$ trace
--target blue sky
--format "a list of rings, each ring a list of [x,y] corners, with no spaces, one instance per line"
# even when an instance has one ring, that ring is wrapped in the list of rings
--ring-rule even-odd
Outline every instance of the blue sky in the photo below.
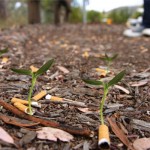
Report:
[[[143,0],[89,0],[89,4],[86,8],[88,9],[86,10],[91,10],[104,11],[108,11],[115,8],[123,6],[130,6],[141,5],[143,4]],[[76,0],[81,4],[82,4],[83,0]]]

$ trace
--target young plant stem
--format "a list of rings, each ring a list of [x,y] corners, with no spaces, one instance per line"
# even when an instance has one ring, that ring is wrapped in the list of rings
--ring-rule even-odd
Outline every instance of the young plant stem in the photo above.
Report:
[[[110,66],[110,62],[107,62],[107,67],[106,76],[108,74]]]
[[[28,105],[29,109],[29,114],[32,115],[32,110],[31,103],[31,99],[33,91],[33,89],[35,85],[36,81],[36,78],[33,73],[32,78],[32,82],[29,92],[28,97],[29,107]]]
[[[103,87],[104,85],[104,92],[100,105],[100,117],[101,123],[103,126],[104,122],[103,111],[103,109],[105,102],[108,92],[108,88],[104,83]]]

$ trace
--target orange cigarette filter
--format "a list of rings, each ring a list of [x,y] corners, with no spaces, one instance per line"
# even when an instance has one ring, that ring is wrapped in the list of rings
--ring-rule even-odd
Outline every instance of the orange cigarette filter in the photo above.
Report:
[[[28,104],[28,101],[17,98],[12,98],[11,101],[13,103],[20,102],[18,103],[24,104]]]
[[[82,57],[87,58],[89,57],[89,54],[86,50],[82,55]]]
[[[102,76],[106,76],[107,72],[107,70],[99,68],[97,68],[95,69],[98,73],[99,71]]]
[[[33,71],[31,72],[35,72],[39,69],[37,68],[32,65],[31,64],[30,69]]]
[[[17,102],[15,102],[14,105],[16,107],[20,110],[26,113],[28,109],[28,107],[21,103]]]
[[[24,105],[28,105],[30,103],[28,101],[17,98],[13,98],[12,97],[11,102],[14,103],[18,102]],[[38,108],[41,108],[41,104],[37,102],[33,101],[32,100],[31,105]]]
[[[59,97],[53,96],[52,96],[48,94],[47,96],[46,94],[46,99],[53,101],[62,101],[64,99]]]
[[[3,57],[2,62],[3,64],[8,62],[8,58],[7,57]]]
[[[25,114],[31,114],[29,112],[29,108],[23,104],[18,102],[16,102],[15,101],[14,106],[23,112],[27,113]],[[33,108],[32,112],[31,116],[32,115],[36,112],[35,111]]]
[[[99,147],[103,149],[109,149],[110,145],[109,130],[107,126],[105,125],[100,125],[99,128],[98,144]]]
[[[39,100],[47,94],[47,91],[44,90],[40,92],[32,98],[33,100],[38,101]]]
[[[54,96],[51,96],[51,100],[56,101],[62,101],[64,99],[62,98]]]

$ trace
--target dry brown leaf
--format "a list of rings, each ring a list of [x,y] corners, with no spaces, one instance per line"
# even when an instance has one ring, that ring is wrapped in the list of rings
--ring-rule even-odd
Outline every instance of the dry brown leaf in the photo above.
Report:
[[[64,131],[59,129],[48,127],[45,127],[41,128],[41,130],[35,132],[37,132],[37,138],[41,139],[45,139],[55,141],[57,141],[57,139],[62,140],[60,141],[68,142],[73,139],[73,136],[67,132]]]
[[[15,144],[13,139],[1,126],[0,128],[0,138],[3,142],[4,141],[8,143]]]
[[[130,149],[133,150],[135,149],[131,146],[131,143],[128,139],[127,137],[122,130],[121,130],[113,119],[115,118],[111,117],[110,118],[108,117],[107,119],[112,129],[112,130],[119,139]]]
[[[80,111],[85,113],[90,112],[92,112],[88,109],[90,108],[76,108]]]
[[[134,141],[133,146],[135,149],[136,150],[146,150],[150,149],[150,138],[140,138],[142,139],[138,139]]]
[[[68,74],[70,71],[66,68],[62,66],[57,66],[57,68],[65,74]]]
[[[134,87],[146,85],[148,82],[148,80],[142,80],[140,81],[131,83],[131,86]]]
[[[128,91],[130,90],[128,90],[123,87],[118,85],[114,85],[114,87],[121,90],[127,94],[131,93]]]
[[[4,121],[5,123],[17,126],[22,127],[29,127],[38,125],[40,123],[28,123],[30,124],[20,122],[18,121],[13,117],[7,116],[0,113],[0,119]]]
[[[78,110],[82,112],[87,113],[99,112],[99,110],[95,111],[88,110],[90,109],[88,108],[77,108]]]

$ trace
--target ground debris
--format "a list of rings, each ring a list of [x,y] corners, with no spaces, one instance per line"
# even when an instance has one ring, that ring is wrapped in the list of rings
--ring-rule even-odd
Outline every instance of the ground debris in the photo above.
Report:
[[[123,81],[118,84],[120,88],[111,88],[104,109],[105,118],[114,114],[119,116],[116,121],[117,125],[121,131],[123,131],[127,138],[133,142],[135,138],[144,137],[150,137],[149,126],[147,126],[149,119],[150,75],[149,61],[150,55],[149,51],[150,43],[148,37],[130,38],[126,38],[121,35],[125,27],[126,26],[112,24],[110,27],[103,24],[89,24],[85,26],[80,25],[71,25],[67,24],[56,28],[52,25],[48,24],[49,25],[39,25],[23,26],[6,30],[1,30],[0,43],[0,48],[2,49],[8,47],[9,52],[3,56],[8,58],[8,63],[0,65],[0,89],[1,99],[9,104],[12,97],[17,96],[15,97],[26,99],[28,95],[28,90],[30,86],[31,77],[25,76],[15,75],[9,68],[22,68],[29,69],[31,65],[35,66],[38,68],[50,58],[54,58],[55,60],[54,66],[41,77],[38,78],[33,95],[43,89],[48,91],[48,94],[84,103],[87,109],[78,109],[80,106],[63,103],[53,103],[55,102],[45,103],[44,97],[39,100],[43,107],[36,109],[36,118],[41,119],[41,121],[46,120],[59,123],[69,129],[83,129],[78,132],[82,133],[84,129],[88,129],[93,133],[93,137],[79,136],[74,135],[74,140],[68,143],[65,143],[60,141],[54,142],[46,140],[40,140],[35,137],[32,141],[20,147],[24,150],[38,150],[55,149],[70,150],[74,149],[79,150],[83,150],[83,147],[87,147],[91,150],[97,150],[97,130],[99,123],[99,104],[104,91],[100,85],[99,87],[86,85],[81,78],[83,74],[90,78],[108,81],[120,70],[126,69],[126,75]],[[22,125],[34,125],[34,122],[23,122],[23,120],[17,119],[22,114],[15,114],[0,104],[0,112],[8,119],[12,117],[17,123],[21,123],[21,126],[12,125],[0,120],[1,127],[7,131],[13,138],[17,142],[29,132],[37,129],[37,127],[43,127],[42,124],[35,123],[35,126],[26,127],[26,132]],[[104,66],[104,62],[99,58],[105,54],[118,54],[118,57],[109,69],[110,73],[106,76],[102,72],[107,73],[103,70],[103,71],[98,74],[94,68],[102,68],[99,66]],[[111,132],[112,150],[120,149],[124,150],[126,149],[122,141],[120,141],[116,135]],[[0,149],[15,149],[15,148],[7,144],[0,143]],[[63,69],[58,69],[57,66],[65,67],[69,72]],[[133,123],[132,119],[139,120],[141,121]],[[31,116],[27,116],[24,120],[28,120]],[[2,55],[0,62],[2,62],[3,57]]]
[[[150,132],[150,123],[145,121],[136,119],[132,119],[131,123],[132,121],[132,127],[136,129],[143,130],[149,132]]]

